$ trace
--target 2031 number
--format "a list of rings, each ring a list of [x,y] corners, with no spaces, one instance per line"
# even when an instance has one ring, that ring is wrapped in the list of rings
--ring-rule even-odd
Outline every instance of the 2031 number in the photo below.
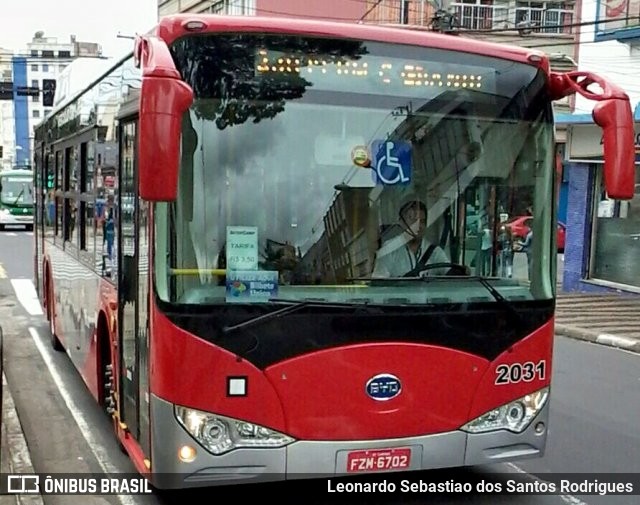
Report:
[[[512,384],[522,382],[531,382],[536,379],[540,380],[544,380],[546,376],[546,360],[542,360],[537,363],[531,362],[508,364],[499,365],[496,369],[497,376],[495,382],[496,385]]]

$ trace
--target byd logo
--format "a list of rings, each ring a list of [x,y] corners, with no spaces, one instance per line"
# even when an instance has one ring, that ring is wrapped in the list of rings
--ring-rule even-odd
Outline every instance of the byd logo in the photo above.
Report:
[[[371,378],[366,384],[366,391],[368,396],[377,401],[384,401],[389,400],[399,395],[402,389],[400,380],[396,376],[389,374],[380,374]]]

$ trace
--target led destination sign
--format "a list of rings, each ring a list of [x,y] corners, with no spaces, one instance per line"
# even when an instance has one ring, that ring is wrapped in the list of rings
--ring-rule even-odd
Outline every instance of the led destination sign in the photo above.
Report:
[[[486,91],[491,92],[494,82],[494,69],[442,62],[422,62],[372,56],[367,55],[356,59],[329,56],[321,57],[315,55],[310,57],[302,54],[288,54],[283,52],[260,49],[255,58],[255,70],[257,75],[266,76],[296,76],[311,82],[313,87],[335,89],[345,86],[375,86],[380,91],[390,87],[417,87],[454,88]]]

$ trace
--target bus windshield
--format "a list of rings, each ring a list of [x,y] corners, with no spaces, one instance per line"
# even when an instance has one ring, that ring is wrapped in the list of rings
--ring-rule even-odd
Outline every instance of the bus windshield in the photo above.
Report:
[[[16,205],[33,205],[33,184],[31,176],[4,175],[0,174],[0,202],[5,205],[15,206]]]
[[[178,201],[156,204],[156,288],[161,299],[178,304],[251,303],[279,300],[395,305],[483,301],[497,303],[484,278],[504,302],[553,298],[553,190],[554,152],[552,116],[545,72],[533,66],[496,58],[430,48],[366,41],[236,33],[184,37],[170,48],[181,77],[194,89],[195,101],[184,117]]]

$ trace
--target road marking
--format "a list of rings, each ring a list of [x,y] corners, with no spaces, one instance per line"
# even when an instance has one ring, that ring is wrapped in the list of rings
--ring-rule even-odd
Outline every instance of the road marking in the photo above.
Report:
[[[2,279],[7,278],[7,274],[6,271],[1,263],[0,264],[0,279]]]
[[[79,429],[97,460],[102,470],[106,474],[116,474],[120,472],[114,465],[110,463],[107,449],[93,436],[93,428],[75,402],[71,394],[65,386],[64,381],[53,363],[50,350],[42,341],[38,332],[34,327],[29,327],[28,329],[39,352],[52,377],[52,378],[62,397],[66,406],[72,415]],[[138,501],[131,496],[127,495],[117,495],[119,502],[123,505],[138,505]]]
[[[610,334],[601,334],[596,337],[596,342],[600,344],[609,345],[626,349],[633,347],[636,344],[637,340],[614,335]]]
[[[541,479],[535,475],[529,473],[523,469],[512,463],[506,463],[506,467],[507,466],[512,469],[518,473],[526,475],[530,478],[536,481],[541,482],[546,482],[542,479]],[[579,499],[572,495],[561,494],[560,497],[564,502],[570,505],[588,505],[587,503]]]
[[[17,236],[17,233],[13,232],[7,232],[3,235],[8,236]]]
[[[18,300],[30,315],[42,315],[43,311],[32,281],[29,279],[12,279],[11,281]]]

